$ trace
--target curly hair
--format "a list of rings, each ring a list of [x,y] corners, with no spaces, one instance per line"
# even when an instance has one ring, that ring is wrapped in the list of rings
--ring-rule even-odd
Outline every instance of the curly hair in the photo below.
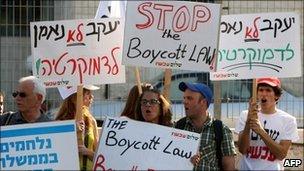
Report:
[[[145,121],[143,117],[143,115],[141,109],[141,103],[140,103],[144,94],[148,92],[151,92],[157,94],[159,98],[160,104],[160,114],[159,123],[157,124],[165,126],[169,126],[171,127],[173,125],[172,120],[172,114],[170,108],[170,104],[165,98],[158,90],[154,89],[149,89],[144,91],[143,92],[138,99],[136,103],[135,116],[135,120],[141,121]]]

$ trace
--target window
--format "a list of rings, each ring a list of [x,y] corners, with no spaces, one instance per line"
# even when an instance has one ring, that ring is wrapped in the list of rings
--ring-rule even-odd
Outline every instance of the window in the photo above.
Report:
[[[1,0],[0,7],[0,36],[21,36],[25,37],[30,35],[30,22],[35,21],[50,21],[54,20],[54,0]]]

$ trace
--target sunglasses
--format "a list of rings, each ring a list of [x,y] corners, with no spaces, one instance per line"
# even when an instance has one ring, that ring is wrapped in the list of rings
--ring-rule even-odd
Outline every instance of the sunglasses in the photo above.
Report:
[[[154,99],[148,100],[145,99],[141,100],[141,105],[145,106],[149,104],[151,105],[155,105],[160,104],[160,101],[156,99]]]
[[[20,92],[16,91],[12,93],[12,95],[15,99],[18,95],[22,98],[25,98],[27,96],[26,93],[22,92]]]

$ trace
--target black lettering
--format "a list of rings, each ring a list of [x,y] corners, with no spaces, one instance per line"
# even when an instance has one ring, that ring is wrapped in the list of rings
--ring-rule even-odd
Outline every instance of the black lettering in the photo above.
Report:
[[[169,148],[173,141],[170,141],[170,142],[165,148],[163,151],[165,153],[170,154],[172,153],[166,150]]]
[[[106,139],[106,145],[111,146],[115,146],[117,143],[117,139],[115,138],[116,132],[114,131],[109,131]],[[114,141],[114,143],[109,143],[109,139],[113,139]],[[114,135],[111,135],[112,134]]]

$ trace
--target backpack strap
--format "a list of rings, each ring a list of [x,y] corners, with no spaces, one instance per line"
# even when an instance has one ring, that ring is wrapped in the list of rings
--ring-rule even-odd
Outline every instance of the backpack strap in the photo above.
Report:
[[[222,162],[222,158],[221,145],[223,137],[223,133],[222,128],[223,130],[222,121],[220,120],[214,120],[213,123],[213,125],[215,133],[216,149],[216,156],[218,160],[218,165],[221,171],[222,169],[223,171]]]
[[[5,114],[7,115],[4,125],[4,126],[9,125],[10,122],[13,115],[13,112],[9,111],[10,112],[6,112],[6,113],[2,115],[6,115]]]
[[[186,124],[186,117],[183,117],[183,118],[177,121],[175,125],[175,128],[180,129],[184,129]]]

